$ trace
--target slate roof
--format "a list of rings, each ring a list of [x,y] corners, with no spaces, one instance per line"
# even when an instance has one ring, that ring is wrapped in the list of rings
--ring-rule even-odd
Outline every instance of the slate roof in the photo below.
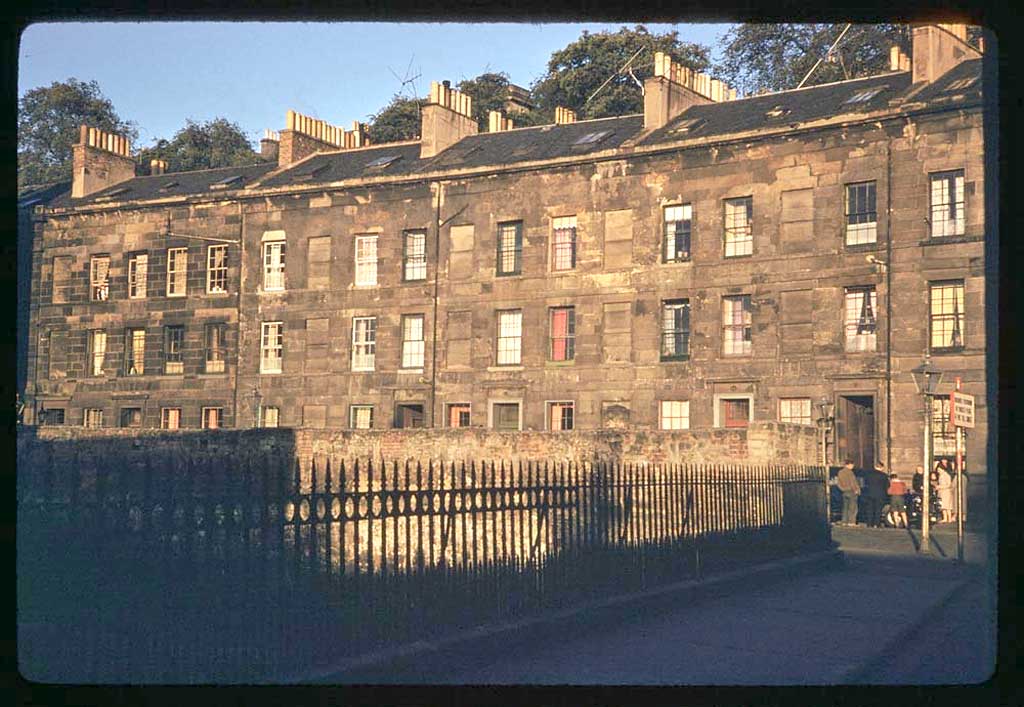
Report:
[[[237,175],[240,179],[226,186],[226,190],[238,189],[251,184],[276,167],[272,162],[258,165],[239,167],[229,167],[203,170],[176,172],[160,175],[140,176],[117,184],[80,199],[71,199],[70,193],[63,195],[49,205],[58,208],[74,207],[111,201],[158,199],[184,195],[217,192],[210,189],[212,185]]]
[[[436,171],[506,165],[589,154],[615,148],[643,133],[643,115],[630,115],[561,125],[549,125],[469,136],[429,159],[421,159],[419,142],[398,143],[320,154],[280,171],[274,164],[184,172],[134,178],[83,199],[71,199],[68,192],[59,196],[48,205],[59,208],[116,200],[139,200],[211,193],[210,186],[230,176],[240,177],[226,188],[231,190],[246,187],[295,187],[385,176],[417,175]],[[640,139],[638,146],[656,145],[690,138],[711,137],[799,124],[842,115],[855,116],[905,104],[970,102],[981,97],[981,59],[965,61],[931,84],[914,91],[910,72],[899,72],[716,103],[692,106],[665,126]]]
[[[17,202],[18,208],[25,208],[46,203],[65,192],[70,192],[72,184],[69,180],[64,182],[55,182],[33,185],[25,185],[18,188],[17,195]]]

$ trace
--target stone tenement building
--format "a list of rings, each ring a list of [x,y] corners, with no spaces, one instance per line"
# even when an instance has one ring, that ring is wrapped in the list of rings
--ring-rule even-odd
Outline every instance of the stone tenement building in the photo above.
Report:
[[[362,428],[477,426],[505,430],[732,428],[763,419],[814,425],[823,398],[836,404],[829,459],[884,460],[906,473],[922,458],[923,413],[910,372],[925,356],[978,400],[978,425],[968,441],[967,456],[976,472],[985,465],[985,172],[980,52],[967,44],[963,25],[915,27],[912,58],[894,49],[890,71],[877,76],[739,99],[727,87],[659,56],[644,89],[644,114],[583,121],[561,108],[553,125],[515,129],[512,120],[494,112],[488,132],[478,134],[468,97],[434,83],[418,140],[369,146],[359,125],[347,130],[289,112],[285,129],[262,140],[263,163],[247,167],[164,174],[161,163],[139,177],[125,140],[85,127],[74,151],[73,189],[35,209],[26,389],[26,423],[149,428],[255,427]],[[941,401],[935,409],[937,454],[949,454],[951,439]]]

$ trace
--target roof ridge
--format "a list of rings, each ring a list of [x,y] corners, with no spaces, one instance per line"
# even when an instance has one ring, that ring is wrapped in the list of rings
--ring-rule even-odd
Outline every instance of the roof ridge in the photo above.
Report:
[[[789,89],[767,93],[741,97],[732,100],[718,103],[734,103],[740,101],[755,99],[766,99],[770,97],[786,93],[793,93],[799,91],[804,91],[842,84],[894,76],[901,74],[909,74],[909,71],[896,71],[862,77],[859,77],[809,86]],[[698,104],[701,105],[709,105],[707,104]]]
[[[156,175],[137,175],[132,179],[161,178],[165,178],[177,175],[186,174],[207,173],[222,170],[229,170],[248,169],[266,166],[272,166],[272,163],[268,163],[236,166],[219,167],[191,170],[184,170],[164,173]]]

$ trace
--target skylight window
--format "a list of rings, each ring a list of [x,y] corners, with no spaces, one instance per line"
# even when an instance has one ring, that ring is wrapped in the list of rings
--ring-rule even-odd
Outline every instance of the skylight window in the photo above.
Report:
[[[209,189],[226,189],[242,179],[242,175],[234,175],[216,182],[215,182],[209,186]]]
[[[694,118],[682,121],[678,126],[671,131],[673,134],[680,134],[691,133],[703,126],[707,121],[703,118]]]
[[[965,78],[952,82],[946,90],[947,92],[964,90],[974,85],[977,81],[977,77],[968,77],[970,78]]]
[[[614,132],[611,130],[605,130],[588,133],[582,136],[573,143],[576,146],[596,144],[605,139]]]
[[[882,86],[863,90],[853,94],[843,103],[847,104],[862,103],[869,101],[877,95],[888,86]]]
[[[302,181],[311,180],[317,177],[323,173],[329,168],[329,164],[322,164],[303,173],[298,174],[295,178],[298,181]]]
[[[179,185],[179,181],[173,180],[175,181],[170,181],[165,183],[160,187],[161,191],[165,191],[173,188]]]
[[[375,159],[365,165],[366,168],[383,168],[388,166],[392,163],[400,158],[400,155],[385,155]]]
[[[766,112],[766,117],[773,118],[784,116],[790,113],[790,109],[782,106],[777,105],[770,110]]]
[[[106,194],[96,198],[95,201],[108,201],[112,200],[116,197],[125,194],[130,191],[131,191],[131,187],[122,187],[113,190]]]

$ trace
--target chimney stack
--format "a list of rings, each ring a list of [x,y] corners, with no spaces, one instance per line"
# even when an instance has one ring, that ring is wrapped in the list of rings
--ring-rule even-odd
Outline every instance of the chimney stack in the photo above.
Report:
[[[736,100],[736,91],[721,81],[673,62],[671,56],[662,52],[656,52],[655,57],[654,76],[644,81],[644,129],[651,130],[661,127],[693,105]]]
[[[263,137],[260,142],[260,158],[269,162],[277,162],[279,157],[280,133],[265,128]]]
[[[127,138],[81,124],[80,129],[79,142],[73,145],[73,169],[72,198],[81,198],[111,186],[135,177],[135,163],[131,156],[131,146]]]
[[[890,71],[911,71],[911,60],[898,46],[894,45],[890,49]]]
[[[369,140],[366,134],[366,126],[358,121],[353,122],[353,130],[347,131],[341,127],[289,110],[286,114],[286,128],[278,133],[267,131],[261,143],[261,156],[272,153],[275,149],[272,144],[264,146],[264,142],[277,142],[277,157],[279,166],[285,166],[298,161],[316,152],[355,148],[369,145]]]
[[[472,116],[472,100],[469,96],[452,89],[448,80],[441,83],[432,82],[428,102],[421,110],[421,143],[420,154],[421,158],[430,158],[464,138],[478,133],[479,128]]]
[[[577,119],[575,112],[570,109],[560,106],[556,106],[555,111],[555,124],[560,125],[575,123]]]
[[[915,85],[921,82],[930,83],[946,73],[962,61],[980,57],[981,53],[967,42],[967,28],[965,24],[938,24],[914,27],[912,38],[912,80]]]
[[[496,132],[505,131],[513,129],[513,120],[509,118],[505,118],[500,111],[489,111],[489,132]]]
[[[165,160],[153,159],[150,162],[150,176],[156,176],[165,174],[167,169],[168,164]]]

